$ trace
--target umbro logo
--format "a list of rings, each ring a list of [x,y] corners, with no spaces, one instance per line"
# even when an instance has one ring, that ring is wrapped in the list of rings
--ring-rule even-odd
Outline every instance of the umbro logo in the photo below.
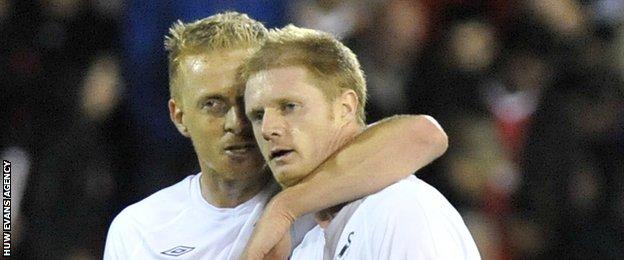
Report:
[[[176,257],[187,253],[195,249],[194,247],[181,246],[177,246],[173,248],[162,252],[160,253],[171,256],[176,256]]]

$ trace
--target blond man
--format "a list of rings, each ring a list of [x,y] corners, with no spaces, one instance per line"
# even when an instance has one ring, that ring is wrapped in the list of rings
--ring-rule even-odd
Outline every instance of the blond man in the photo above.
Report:
[[[243,68],[243,78],[246,82],[245,99],[245,109],[261,152],[278,183],[285,187],[296,187],[308,178],[310,173],[319,167],[323,169],[328,158],[341,162],[341,154],[333,154],[355,138],[369,135],[365,132],[364,108],[366,87],[360,66],[355,56],[350,50],[327,33],[290,26],[283,29],[271,31],[263,47],[253,55]],[[434,188],[412,175],[380,191],[340,207],[329,208],[318,213],[316,218],[319,225],[309,232],[294,252],[291,259],[480,259],[477,248],[461,217],[451,204]],[[267,229],[263,219],[259,224],[244,256],[254,259],[263,257],[272,243],[278,240],[273,227]],[[379,161],[362,160],[351,166],[366,174],[373,174],[377,170],[392,168],[395,160],[386,160],[380,168]],[[376,149],[383,151],[389,147],[381,143]]]
[[[258,149],[248,122],[245,118],[243,104],[243,86],[237,83],[238,71],[243,62],[259,48],[266,38],[267,30],[258,22],[243,14],[228,12],[187,24],[177,23],[171,29],[164,44],[169,54],[169,67],[171,98],[168,103],[171,119],[181,134],[191,139],[196,152],[201,171],[126,208],[114,219],[108,234],[104,259],[237,259],[249,238],[256,222],[270,199],[272,213],[298,216],[374,192],[408,175],[442,154],[446,148],[446,136],[428,120],[418,117],[381,123],[366,136],[354,140],[352,145],[346,147],[325,163],[323,169],[314,171],[309,181],[297,187],[279,192],[279,187],[274,182]],[[375,174],[368,174],[350,166],[363,159],[381,163],[389,156],[395,157],[396,166],[384,171],[378,166],[373,168]],[[311,226],[304,221],[293,228],[294,242],[298,242]],[[383,143],[393,147],[380,152],[375,148]],[[401,141],[389,137],[410,136]],[[328,193],[338,188],[342,192]],[[412,153],[409,157],[403,153]]]

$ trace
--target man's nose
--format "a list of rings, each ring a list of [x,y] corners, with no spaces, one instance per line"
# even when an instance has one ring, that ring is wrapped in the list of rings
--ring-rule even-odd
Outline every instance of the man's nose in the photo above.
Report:
[[[244,115],[241,108],[237,106],[232,106],[226,114],[224,127],[226,132],[230,132],[237,135],[243,133],[248,124]]]
[[[283,136],[285,129],[285,123],[282,116],[272,111],[265,111],[262,122],[262,126],[261,130],[263,138],[267,141],[277,137]]]

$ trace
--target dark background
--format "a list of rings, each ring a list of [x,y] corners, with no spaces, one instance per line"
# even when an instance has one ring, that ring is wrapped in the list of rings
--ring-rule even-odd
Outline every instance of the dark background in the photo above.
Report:
[[[169,26],[177,19],[187,22],[226,10],[242,11],[272,27],[280,27],[289,23],[332,32],[357,53],[366,74],[370,96],[368,115],[369,123],[393,114],[428,114],[437,118],[449,135],[450,148],[443,157],[420,172],[418,176],[437,187],[461,212],[476,241],[484,259],[615,259],[624,255],[624,0],[420,0],[404,0],[212,1],[190,0],[165,1],[81,0],[0,0],[0,45],[1,123],[0,154],[13,163],[13,253],[23,259],[101,259],[108,224],[122,208],[199,170],[190,142],[176,132],[167,114],[168,87],[166,56],[162,42]]]

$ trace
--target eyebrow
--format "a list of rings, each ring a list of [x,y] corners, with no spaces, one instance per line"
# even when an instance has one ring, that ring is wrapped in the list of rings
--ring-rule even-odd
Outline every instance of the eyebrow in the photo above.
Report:
[[[300,99],[295,97],[290,97],[291,96],[287,97],[282,97],[273,101],[277,104],[282,105],[287,103],[294,102],[300,103],[301,101]]]

